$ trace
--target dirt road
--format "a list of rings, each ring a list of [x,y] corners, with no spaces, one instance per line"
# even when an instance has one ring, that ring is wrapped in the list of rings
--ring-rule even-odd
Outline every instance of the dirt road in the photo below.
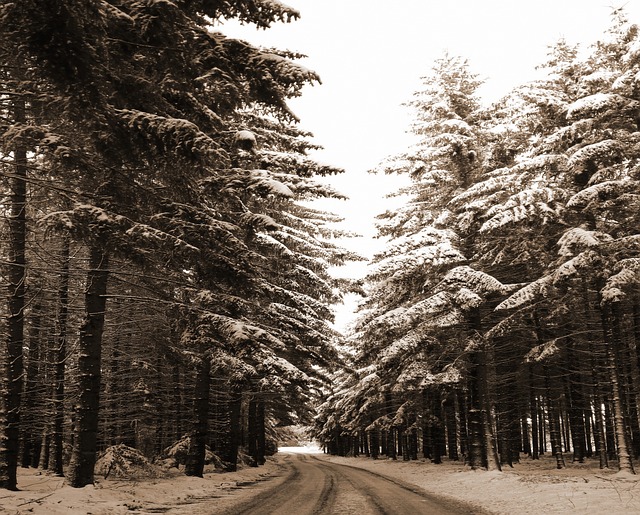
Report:
[[[293,454],[286,456],[284,462],[288,471],[281,480],[256,490],[255,494],[251,499],[222,512],[216,511],[210,512],[225,515],[325,515],[343,514],[368,515],[416,515],[420,514],[439,515],[482,513],[467,506],[436,498],[412,486],[358,468],[327,462],[312,455]]]

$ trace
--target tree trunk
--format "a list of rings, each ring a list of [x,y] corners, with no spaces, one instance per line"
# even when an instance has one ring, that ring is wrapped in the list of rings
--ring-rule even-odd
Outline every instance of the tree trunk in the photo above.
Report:
[[[492,373],[489,368],[489,363],[486,348],[477,348],[469,354],[470,369],[469,374],[469,429],[471,442],[469,446],[470,464],[472,468],[484,467],[490,470],[501,470],[497,449],[494,429],[495,425],[492,393],[489,382],[489,378]],[[475,307],[469,314],[469,329],[476,334],[482,334],[482,326],[480,310]],[[483,346],[483,342],[478,342],[477,347]]]
[[[80,336],[78,344],[78,385],[79,395],[76,411],[74,442],[68,476],[68,482],[73,487],[83,487],[93,483],[97,448],[97,435],[99,415],[99,405],[101,370],[101,357],[102,337],[104,326],[108,277],[108,253],[101,246],[93,244],[90,249],[85,299],[85,318],[80,328]]]
[[[54,359],[55,364],[54,419],[52,440],[53,450],[53,461],[50,468],[56,475],[63,476],[63,459],[64,437],[63,431],[64,419],[65,377],[68,308],[70,253],[70,246],[68,237],[64,237],[62,248],[62,262],[58,294],[58,323],[57,346]]]
[[[174,407],[173,420],[173,428],[172,435],[174,441],[178,441],[183,437],[183,432],[182,417],[183,419],[182,406],[183,402],[182,397],[182,383],[180,375],[180,366],[176,363],[172,368],[173,392],[172,403]]]
[[[188,476],[203,477],[206,453],[206,445],[208,434],[209,402],[210,392],[210,359],[206,356],[202,356],[196,366],[196,372],[194,394],[193,413],[194,421],[190,439],[190,443],[185,468],[185,474]]]
[[[614,431],[616,443],[619,470],[635,474],[631,456],[631,448],[627,431],[626,414],[624,410],[620,368],[620,331],[619,327],[620,319],[617,305],[613,304],[607,308],[602,308],[602,319],[607,361],[610,374],[612,397],[612,402],[614,414]]]
[[[444,423],[442,415],[442,406],[440,393],[436,391],[430,396],[431,404],[431,409],[433,416],[433,421],[431,430],[432,442],[431,458],[434,464],[442,464],[442,456],[445,452],[446,444],[445,445]]]
[[[567,362],[570,372],[570,377],[567,378],[567,388],[569,404],[569,418],[571,429],[573,452],[573,462],[583,463],[586,453],[586,435],[584,415],[584,397],[581,385],[585,383],[576,354],[575,343],[572,339],[568,341],[567,350]]]
[[[370,445],[371,457],[375,460],[377,460],[380,453],[379,430],[375,429],[370,432]]]
[[[459,434],[458,425],[459,427],[458,415],[456,408],[456,404],[454,401],[455,397],[455,393],[452,393],[453,399],[450,397],[444,404],[444,409],[446,428],[448,455],[448,459],[457,461],[459,459],[458,448],[458,442],[457,438]]]
[[[0,412],[0,428],[4,431],[0,435],[0,489],[17,490],[17,471],[19,444],[20,407],[23,376],[24,315],[25,301],[26,259],[25,253],[26,231],[26,199],[27,153],[24,147],[14,148],[14,176],[10,178],[9,211],[6,215],[8,220],[7,268],[8,304],[7,329],[4,353],[5,357],[2,391],[2,404]],[[25,102],[17,99],[14,103],[14,118],[16,123],[22,124],[26,123]]]
[[[227,463],[227,471],[236,471],[238,463],[238,455],[241,438],[241,403],[242,397],[240,393],[234,389],[232,389],[228,406],[229,410],[229,425],[228,429],[229,433],[226,464]]]
[[[397,450],[396,433],[396,429],[393,427],[389,429],[387,439],[388,456],[393,460],[397,460]]]
[[[41,419],[46,418],[44,406],[39,406],[40,410],[36,409],[38,390],[46,388],[40,372],[40,365],[47,362],[45,346],[41,340],[41,329],[43,321],[43,309],[41,303],[37,300],[31,311],[31,322],[26,353],[27,363],[25,369],[25,373],[21,406],[22,446],[21,467],[26,468],[34,464],[37,468],[41,442],[42,426],[38,427],[35,412],[40,411]]]
[[[487,351],[479,351],[478,361],[479,369],[478,375],[479,381],[479,388],[482,410],[482,430],[484,438],[484,443],[486,466],[488,470],[496,470],[501,471],[501,467],[496,444],[493,393],[489,380],[490,372],[489,367],[493,366],[494,360],[488,360]]]
[[[255,398],[251,397],[249,401],[247,416],[247,448],[251,461],[250,465],[254,467],[258,467],[257,444],[257,403]]]
[[[259,400],[257,404],[256,415],[256,420],[257,428],[256,426],[257,440],[257,459],[259,465],[264,465],[266,461],[266,441],[265,408],[265,403],[263,400]]]
[[[459,388],[454,391],[454,407],[456,414],[456,437],[459,447],[458,451],[460,456],[466,461],[465,458],[468,454],[468,445],[467,445],[469,438],[468,421],[467,404],[465,401],[465,397],[463,389]]]
[[[412,428],[409,438],[410,450],[410,457],[413,461],[418,459],[418,433],[417,429],[414,424],[413,430]]]
[[[529,365],[529,380],[530,404],[531,424],[532,422],[531,431],[532,440],[531,449],[531,458],[534,460],[538,460],[540,447],[539,442],[538,413],[539,410],[538,405],[538,399],[535,392],[534,370],[534,366],[531,362]]]
[[[468,460],[469,464],[472,469],[477,469],[486,467],[486,456],[484,450],[483,425],[479,389],[479,385],[477,357],[477,352],[472,352],[470,356],[469,384],[468,415],[469,439],[468,446]]]
[[[609,391],[603,399],[605,408],[604,413],[605,438],[607,454],[608,461],[617,460],[616,447],[615,432],[614,417],[612,411],[612,403],[610,399],[611,392]],[[606,388],[610,390],[610,384]]]
[[[633,437],[634,455],[635,459],[640,458],[640,368],[638,365],[638,354],[636,344],[634,341],[631,345],[625,347],[626,354],[623,361],[628,367],[630,390],[630,413]]]
[[[554,376],[553,376],[549,366],[545,366],[545,377],[547,390],[548,408],[548,416],[552,451],[556,460],[556,468],[561,469],[565,468],[565,464],[562,446],[562,438],[560,425],[559,402],[560,393]]]
[[[363,452],[367,458],[371,457],[371,453],[369,445],[368,435],[365,431],[361,430],[359,433]]]
[[[594,425],[594,441],[599,460],[599,465],[600,469],[608,468],[607,443],[607,438],[605,435],[605,421],[603,413],[603,408],[608,404],[603,397],[603,391],[602,387],[603,381],[601,374],[602,362],[600,348],[596,344],[593,337],[589,334],[588,345],[588,349],[590,358],[590,368],[592,380],[592,394]],[[590,334],[591,330],[592,310],[590,297],[589,287],[586,281],[582,281],[583,313],[586,326]]]
[[[47,470],[49,467],[51,454],[50,453],[51,436],[49,426],[49,424],[46,424],[42,435],[41,446],[39,457],[39,462],[38,467],[43,470]]]
[[[595,434],[596,438],[596,448],[599,459],[599,465],[600,469],[608,468],[608,461],[607,444],[605,434],[605,425],[604,416],[602,411],[604,402],[599,394],[594,398],[595,410],[595,426],[596,430]]]

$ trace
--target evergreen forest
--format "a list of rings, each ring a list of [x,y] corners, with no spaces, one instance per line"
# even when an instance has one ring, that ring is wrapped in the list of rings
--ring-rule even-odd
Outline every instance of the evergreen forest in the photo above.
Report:
[[[187,475],[202,477],[206,466],[232,472],[242,465],[259,466],[276,450],[284,428],[303,425],[329,454],[410,460],[457,460],[473,469],[497,470],[550,453],[557,468],[595,458],[600,466],[634,473],[640,449],[640,32],[616,9],[608,31],[588,49],[557,41],[540,67],[540,79],[519,86],[490,106],[477,93],[483,82],[465,58],[446,54],[434,62],[409,104],[416,144],[386,159],[370,172],[402,176],[406,185],[391,194],[402,199],[401,207],[378,216],[378,234],[386,246],[369,262],[364,280],[337,279],[334,268],[363,259],[343,243],[354,234],[335,228],[341,217],[313,206],[316,199],[344,197],[330,185],[330,176],[350,172],[312,158],[319,146],[288,105],[306,87],[320,84],[319,75],[299,64],[301,53],[257,46],[223,35],[225,19],[265,28],[298,19],[300,12],[274,0],[19,0],[0,3],[0,278],[4,300],[0,304],[0,489],[17,490],[19,467],[36,467],[64,477],[71,487],[91,485],[104,460],[171,462]],[[343,334],[334,325],[334,311],[347,293],[362,296],[355,321]]]

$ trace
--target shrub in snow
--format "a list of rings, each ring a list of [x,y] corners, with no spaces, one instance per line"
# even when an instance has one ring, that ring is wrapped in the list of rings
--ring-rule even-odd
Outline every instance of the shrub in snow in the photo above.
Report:
[[[95,469],[95,473],[101,475],[106,479],[110,476],[118,478],[128,479],[144,477],[157,477],[162,474],[161,470],[156,466],[150,463],[140,451],[122,444],[118,444],[107,448],[97,460]]]
[[[185,434],[181,439],[176,442],[171,446],[164,449],[160,459],[165,466],[178,468],[181,465],[185,465],[187,461],[191,437]],[[224,468],[224,465],[221,459],[206,446],[205,455],[205,464],[210,465],[214,465],[215,468],[220,469]]]

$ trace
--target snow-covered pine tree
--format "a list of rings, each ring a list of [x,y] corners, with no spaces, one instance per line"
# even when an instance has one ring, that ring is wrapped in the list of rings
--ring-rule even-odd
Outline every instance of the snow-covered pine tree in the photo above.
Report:
[[[249,261],[260,272],[251,292],[235,306],[237,321],[234,335],[224,334],[215,325],[205,329],[213,320],[197,316],[191,329],[205,337],[218,333],[217,343],[207,344],[216,359],[231,364],[226,370],[212,362],[211,369],[217,369],[216,382],[236,391],[235,398],[228,400],[231,415],[239,402],[248,403],[249,413],[263,413],[261,417],[253,416],[247,421],[252,438],[249,445],[257,463],[264,461],[264,425],[254,426],[255,421],[274,418],[282,423],[308,421],[315,394],[327,380],[326,371],[334,367],[337,357],[332,345],[338,334],[328,325],[333,316],[328,306],[338,300],[338,286],[329,275],[329,268],[355,257],[328,240],[332,232],[326,225],[336,217],[307,207],[301,201],[337,195],[334,190],[315,181],[313,177],[342,171],[315,163],[306,156],[310,144],[298,129],[254,111],[242,113],[242,129],[237,132],[243,139],[233,160],[243,168],[232,182],[223,186],[236,196],[235,209],[244,213],[244,242],[250,251]],[[229,468],[235,468],[238,438],[224,434],[219,436]],[[223,411],[218,427],[225,427],[227,432],[237,431]],[[207,188],[219,188],[218,182],[210,181]],[[214,310],[214,305],[207,300],[206,310]],[[270,401],[278,397],[278,404]]]
[[[369,283],[365,310],[358,323],[353,338],[358,353],[357,362],[359,368],[373,367],[383,399],[375,406],[369,405],[370,412],[391,420],[387,437],[391,441],[403,436],[412,424],[410,410],[420,410],[424,420],[433,420],[433,412],[422,409],[421,396],[433,392],[438,396],[434,404],[440,417],[441,396],[452,394],[446,386],[463,378],[460,357],[466,354],[470,373],[469,388],[471,411],[470,459],[473,465],[500,468],[493,445],[493,429],[491,402],[483,348],[477,336],[481,331],[479,309],[491,295],[503,293],[503,285],[492,277],[467,266],[474,250],[472,235],[464,225],[456,224],[455,214],[449,208],[450,201],[475,182],[483,171],[484,141],[479,123],[480,105],[475,94],[480,82],[463,59],[446,56],[436,61],[432,74],[424,78],[424,87],[410,104],[417,111],[412,130],[418,137],[417,145],[404,154],[391,158],[380,166],[380,172],[408,174],[412,183],[401,192],[409,197],[407,204],[396,212],[381,215],[380,235],[391,238],[387,249],[374,258],[374,269],[367,279]],[[440,453],[442,445],[431,445]]]

